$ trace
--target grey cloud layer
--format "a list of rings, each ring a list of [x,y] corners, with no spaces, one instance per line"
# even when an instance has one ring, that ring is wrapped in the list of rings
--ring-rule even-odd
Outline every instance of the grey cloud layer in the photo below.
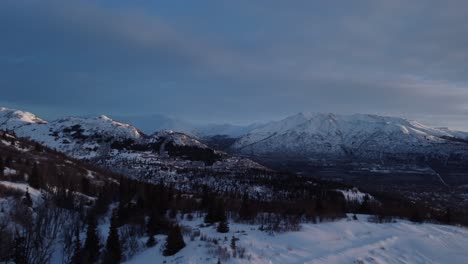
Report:
[[[333,5],[311,1],[203,1],[185,6],[162,1],[159,5],[152,1],[118,5],[111,1],[17,1],[5,0],[0,3],[0,84],[3,101],[30,106],[48,106],[64,112],[69,106],[86,112],[141,113],[165,113],[210,121],[222,120],[249,121],[305,111],[360,112],[396,114],[419,118],[434,123],[468,129],[461,120],[468,112],[468,1],[333,1]]]

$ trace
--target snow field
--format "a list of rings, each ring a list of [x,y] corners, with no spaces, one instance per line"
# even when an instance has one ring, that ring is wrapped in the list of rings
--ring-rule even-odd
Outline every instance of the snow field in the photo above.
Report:
[[[367,216],[359,215],[357,221],[343,219],[339,221],[316,224],[303,224],[301,231],[271,235],[258,230],[258,226],[230,223],[230,233],[226,234],[217,233],[214,227],[198,228],[203,220],[184,221],[180,224],[196,229],[200,228],[201,236],[218,239],[219,246],[227,249],[231,256],[227,259],[221,261],[221,263],[251,263],[268,264],[305,263],[309,264],[318,263],[416,263],[468,263],[468,253],[465,249],[468,245],[468,229],[460,227],[429,224],[416,224],[406,221],[398,221],[394,223],[379,224],[367,222]],[[187,246],[175,255],[170,257],[163,257],[161,253],[164,245],[165,236],[157,236],[158,244],[153,248],[148,249],[140,253],[126,263],[130,264],[149,263],[217,263],[219,255],[213,253],[217,247],[212,241],[202,241],[199,236],[192,242],[188,236],[184,237]],[[233,235],[239,239],[236,243],[237,247],[245,248],[244,258],[233,258],[230,246],[230,240]]]

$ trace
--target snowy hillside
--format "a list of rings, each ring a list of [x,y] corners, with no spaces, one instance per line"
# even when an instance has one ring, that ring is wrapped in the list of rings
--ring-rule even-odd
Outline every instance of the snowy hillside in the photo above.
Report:
[[[55,149],[81,159],[85,158],[88,159],[104,155],[108,153],[112,143],[117,142],[135,142],[141,144],[150,144],[159,141],[166,141],[178,146],[191,146],[205,148],[207,147],[197,140],[185,134],[172,131],[161,131],[156,133],[150,137],[144,134],[138,129],[130,125],[113,120],[104,115],[96,117],[69,117],[47,122],[30,113],[6,108],[0,108],[0,130],[9,130],[14,132],[17,136],[28,138]]]
[[[468,156],[468,133],[453,131],[428,127],[417,122],[400,118],[357,114],[353,115],[311,114],[300,113],[280,121],[272,122],[253,130],[236,141],[231,147],[234,152],[256,156],[268,156],[285,155],[291,157],[297,157],[317,159],[327,158],[338,159],[352,158],[357,159],[361,158],[375,160],[399,157],[405,159],[407,155],[419,154],[429,157],[447,158],[452,155],[458,155],[465,160]]]
[[[98,156],[107,150],[109,143],[114,140],[123,140],[127,139],[138,140],[143,138],[144,136],[139,130],[132,126],[115,121],[103,115],[102,116],[86,118],[82,117],[69,117],[56,120],[50,122],[46,122],[30,113],[2,108],[0,112],[0,120],[4,120],[0,125],[0,130],[4,130],[13,131],[17,136],[31,139],[52,148],[71,155],[77,158],[93,158]]]
[[[161,130],[163,131],[156,132],[152,137],[150,141],[152,142],[157,141],[163,139],[167,142],[171,142],[176,145],[179,146],[188,146],[200,148],[204,149],[209,148],[204,144],[202,143],[198,140],[183,133],[178,132],[170,130]]]
[[[132,125],[121,123],[103,115],[95,117],[67,117],[47,122],[30,113],[12,109],[0,108],[0,129],[14,132],[16,136],[30,139],[78,159],[87,160],[120,173],[124,173],[134,178],[156,181],[168,175],[174,176],[179,169],[195,170],[206,169],[216,171],[243,171],[247,169],[265,169],[264,167],[245,158],[233,158],[226,154],[213,150],[193,137],[183,133],[167,130],[160,131],[148,136]]]
[[[200,228],[201,220],[182,221],[181,224],[187,226],[189,230],[199,230],[201,235],[191,240],[189,235],[185,236],[186,247],[174,256],[164,258],[161,253],[164,242],[164,236],[158,236],[158,243],[156,247],[144,251],[126,263],[130,264],[151,263],[217,263],[218,259],[223,263],[244,263],[273,264],[302,263],[314,264],[322,263],[326,264],[345,263],[409,263],[414,264],[421,263],[466,263],[468,256],[466,249],[468,242],[468,229],[459,227],[429,224],[416,224],[405,221],[381,224],[367,222],[367,216],[359,215],[357,220],[343,220],[335,222],[312,224],[303,224],[301,230],[297,232],[290,232],[272,235],[258,230],[259,226],[230,223],[230,230],[229,234],[220,234],[212,227]],[[233,256],[234,251],[230,248],[232,236],[238,239],[236,243],[237,257]],[[204,235],[208,241],[200,240]],[[213,238],[217,243],[210,242]]]
[[[4,129],[7,128],[12,130],[26,125],[33,124],[45,124],[46,122],[38,117],[31,113],[18,110],[9,109],[4,107],[0,107],[0,129]]]

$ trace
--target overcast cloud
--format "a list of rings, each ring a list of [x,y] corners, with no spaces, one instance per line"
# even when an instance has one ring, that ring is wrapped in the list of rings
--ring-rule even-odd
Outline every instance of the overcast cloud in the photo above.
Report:
[[[427,0],[413,1],[385,0],[331,1],[257,1],[253,0],[235,1],[220,0],[206,1],[109,1],[2,0],[0,4],[0,101],[3,105],[22,108],[47,116],[102,113],[123,115],[160,113],[203,122],[231,122],[240,123],[279,118],[301,111],[398,115],[423,121],[430,124],[468,130],[468,2]]]

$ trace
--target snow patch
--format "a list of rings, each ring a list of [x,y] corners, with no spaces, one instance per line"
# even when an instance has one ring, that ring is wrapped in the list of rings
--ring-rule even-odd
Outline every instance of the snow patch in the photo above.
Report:
[[[343,190],[337,190],[337,191],[342,193],[347,201],[362,203],[364,200],[366,196],[370,199],[374,199],[373,198],[370,194],[360,192],[357,188],[351,188],[353,189]]]
[[[18,172],[14,169],[10,169],[12,168],[5,167],[3,171],[3,175],[8,176],[12,175],[16,175],[17,173]]]
[[[41,191],[37,189],[35,189],[29,186],[28,184],[24,183],[20,183],[5,181],[0,181],[0,185],[2,185],[8,188],[14,189],[20,191],[24,193],[29,192],[30,195],[33,201],[37,201],[40,199],[41,195]]]

